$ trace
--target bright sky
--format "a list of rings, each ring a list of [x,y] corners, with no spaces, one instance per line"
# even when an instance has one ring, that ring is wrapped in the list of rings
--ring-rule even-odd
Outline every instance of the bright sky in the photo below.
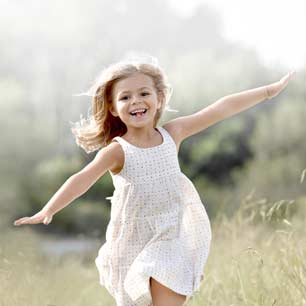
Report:
[[[223,19],[224,33],[227,39],[241,42],[248,46],[255,47],[259,53],[262,59],[267,66],[274,66],[280,63],[289,69],[293,69],[298,70],[306,66],[306,43],[304,29],[306,29],[306,0],[284,0],[280,1],[274,0],[259,0],[255,1],[239,0],[170,0],[174,9],[182,15],[191,15],[198,3],[205,3],[218,9]]]

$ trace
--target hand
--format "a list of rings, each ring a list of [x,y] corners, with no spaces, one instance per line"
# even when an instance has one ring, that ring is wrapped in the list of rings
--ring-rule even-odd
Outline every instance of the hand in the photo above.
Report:
[[[279,81],[266,86],[267,93],[268,97],[266,98],[270,99],[276,96],[286,87],[290,80],[294,77],[295,73],[295,71],[291,71],[286,75]]]
[[[24,217],[14,221],[14,225],[17,226],[24,224],[34,224],[43,223],[46,225],[48,225],[52,220],[53,215],[49,212],[45,210],[42,210],[30,217]]]

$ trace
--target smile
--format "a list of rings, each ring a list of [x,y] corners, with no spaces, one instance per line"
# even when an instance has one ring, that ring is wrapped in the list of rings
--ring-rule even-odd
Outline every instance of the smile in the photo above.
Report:
[[[147,111],[147,109],[141,109],[134,111],[130,112],[130,115],[138,117],[142,117]]]

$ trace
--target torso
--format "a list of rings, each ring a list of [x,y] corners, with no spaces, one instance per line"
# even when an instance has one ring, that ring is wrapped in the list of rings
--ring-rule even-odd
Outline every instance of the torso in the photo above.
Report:
[[[108,169],[115,175],[121,171],[123,167],[124,163],[124,153],[120,144],[115,141],[115,142],[117,146],[118,154],[116,154],[116,162],[113,168]],[[177,151],[178,153],[179,149],[181,142],[179,138],[178,140],[178,136],[175,132],[175,129],[169,124],[167,123],[162,127],[165,128],[170,135],[173,139],[176,144]],[[163,136],[159,135],[159,142],[156,144],[151,145],[153,146],[157,146],[161,144],[162,142],[162,137]]]

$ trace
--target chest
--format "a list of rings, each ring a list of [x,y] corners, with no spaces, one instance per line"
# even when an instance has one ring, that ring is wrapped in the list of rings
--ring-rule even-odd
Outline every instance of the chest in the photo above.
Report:
[[[146,150],[137,150],[134,146],[130,147],[120,141],[123,146],[118,144],[118,151],[116,155],[116,161],[113,166],[109,169],[112,175],[116,175],[123,171],[124,166],[126,157],[129,159],[131,158],[138,169],[139,167],[141,172],[146,169],[148,171],[152,171],[152,166],[154,169],[155,165],[158,167],[174,164],[177,168],[178,164],[177,156],[181,142],[176,135],[173,130],[168,130],[167,128],[167,132],[171,138],[171,141],[167,136],[165,140],[171,143],[166,149],[166,152],[154,152],[154,148]],[[162,147],[164,149],[162,145],[158,144],[156,148]],[[172,156],[170,155],[172,150]]]

